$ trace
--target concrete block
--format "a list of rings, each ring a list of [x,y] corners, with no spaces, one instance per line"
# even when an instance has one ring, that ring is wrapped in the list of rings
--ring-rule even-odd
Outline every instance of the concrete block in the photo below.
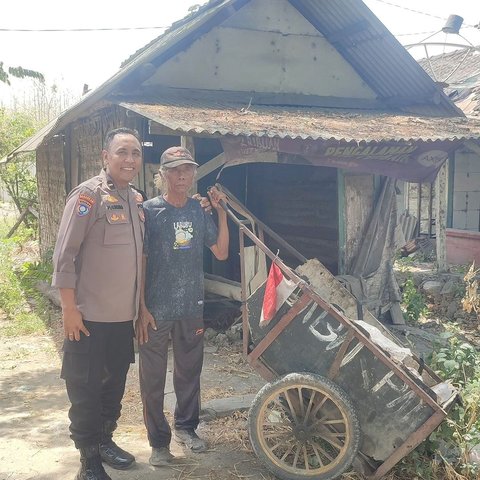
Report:
[[[471,174],[467,174],[466,178],[463,180],[462,184],[462,188],[457,189],[457,191],[478,191],[480,183],[480,173],[469,173]]]
[[[467,208],[467,194],[466,192],[456,191],[454,194],[454,199],[453,208],[456,212],[456,210],[462,211],[460,210],[466,210]]]
[[[469,157],[469,172],[472,173],[480,173],[480,156],[478,155],[473,155]]]
[[[458,211],[454,210],[453,215],[453,228],[458,229],[465,229],[467,224],[466,217],[466,212],[464,211]]]
[[[469,230],[478,232],[480,229],[480,210],[470,210],[467,212],[466,221],[466,229]]]
[[[469,160],[468,155],[457,155],[455,161],[455,177],[459,176],[462,174],[466,174],[469,170]]]
[[[467,208],[467,210],[479,210],[480,208],[480,184],[478,187],[478,191],[474,191],[466,192]],[[454,209],[462,210],[460,209],[462,208],[457,208],[454,202]]]

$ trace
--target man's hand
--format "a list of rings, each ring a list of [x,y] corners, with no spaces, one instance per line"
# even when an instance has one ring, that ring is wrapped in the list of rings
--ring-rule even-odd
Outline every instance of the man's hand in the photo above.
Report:
[[[150,326],[153,330],[157,330],[155,319],[145,306],[141,306],[138,317],[135,324],[135,335],[139,344],[142,345],[148,342],[148,327]]]
[[[64,329],[65,338],[67,338],[71,341],[75,340],[76,341],[80,341],[80,332],[83,332],[86,336],[90,336],[90,334],[83,322],[82,316],[80,312],[75,306],[71,308],[63,308],[62,313]]]
[[[223,192],[219,190],[215,187],[211,187],[208,191],[208,196],[209,196],[212,207],[216,209],[218,211],[220,211],[225,212],[220,204],[221,200],[222,201],[226,204],[227,202],[227,198],[224,192]]]
[[[192,198],[200,202],[200,206],[203,208],[206,213],[210,213],[212,209],[212,207],[208,198],[207,197],[203,197],[198,193],[197,193],[193,195]]]

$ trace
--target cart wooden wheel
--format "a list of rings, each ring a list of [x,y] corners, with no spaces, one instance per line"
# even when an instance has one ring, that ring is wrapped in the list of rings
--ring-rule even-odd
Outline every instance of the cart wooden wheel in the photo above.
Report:
[[[264,386],[256,396],[249,413],[248,425],[251,444],[257,456],[274,475],[285,480],[296,480],[303,479],[328,480],[336,478],[348,469],[358,451],[360,440],[360,428],[353,404],[344,391],[331,381],[315,374],[305,373],[292,373]]]

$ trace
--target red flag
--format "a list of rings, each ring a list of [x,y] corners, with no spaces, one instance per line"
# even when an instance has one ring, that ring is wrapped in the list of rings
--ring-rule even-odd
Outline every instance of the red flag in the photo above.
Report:
[[[260,321],[260,326],[264,326],[268,324],[286,300],[295,289],[296,287],[295,283],[285,277],[279,267],[274,263],[272,263],[266,283],[264,298]]]

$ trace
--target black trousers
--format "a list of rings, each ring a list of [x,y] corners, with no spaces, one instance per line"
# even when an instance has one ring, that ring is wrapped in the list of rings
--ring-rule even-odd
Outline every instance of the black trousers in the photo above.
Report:
[[[170,322],[157,322],[157,330],[149,329],[149,341],[139,347],[139,366],[140,386],[143,405],[144,420],[150,445],[155,448],[168,447],[171,440],[171,430],[164,414],[164,394],[168,356],[168,345],[170,335],[172,339],[174,365],[173,382],[177,401],[174,416],[175,429],[196,429],[199,423],[200,403],[200,379],[203,363],[203,336],[204,332],[203,319]]]
[[[84,321],[86,327],[90,333],[89,338],[82,333],[80,341],[64,340],[64,352],[61,376],[66,382],[66,387],[71,406],[69,412],[71,437],[77,448],[81,448],[99,443],[102,435],[103,424],[105,420],[115,421],[120,417],[121,403],[125,388],[126,377],[130,364],[135,361],[133,342],[134,331],[132,322],[116,322],[108,323]]]

